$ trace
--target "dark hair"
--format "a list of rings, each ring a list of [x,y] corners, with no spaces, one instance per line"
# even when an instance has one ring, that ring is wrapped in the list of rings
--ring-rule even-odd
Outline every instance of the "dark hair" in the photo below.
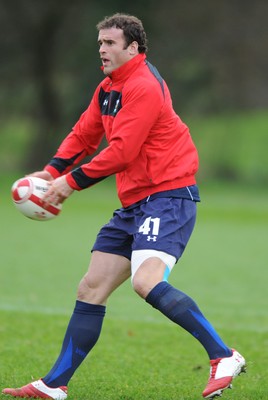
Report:
[[[99,32],[102,29],[109,29],[115,27],[122,30],[126,41],[126,48],[135,40],[138,44],[138,49],[139,53],[146,53],[148,49],[147,44],[147,39],[146,34],[141,21],[137,17],[121,13],[117,13],[113,15],[105,18],[96,25]]]

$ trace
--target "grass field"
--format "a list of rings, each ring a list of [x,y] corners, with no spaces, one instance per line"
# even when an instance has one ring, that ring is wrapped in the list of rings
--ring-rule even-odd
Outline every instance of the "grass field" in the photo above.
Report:
[[[75,194],[64,205],[63,212],[57,219],[47,222],[31,221],[19,214],[10,201],[10,186],[16,177],[1,177],[0,194],[1,235],[0,304],[0,387],[20,386],[45,374],[58,354],[65,328],[74,304],[77,284],[85,271],[90,257],[90,249],[99,227],[106,222],[114,208],[119,207],[112,181],[98,184],[95,188]],[[268,254],[267,238],[268,228],[268,190],[224,185],[200,184],[202,200],[199,208],[197,225],[186,252],[171,275],[170,282],[193,297],[227,343],[242,352],[248,360],[248,373],[238,378],[234,383],[234,389],[225,392],[222,398],[241,400],[266,400],[268,391],[267,374],[268,348],[268,314],[267,310]],[[90,355],[70,382],[68,398],[79,400],[195,400],[199,398],[207,380],[209,370],[207,356],[197,341],[188,334],[167,320],[133,293],[130,282],[126,282],[110,299],[101,338]],[[0,399],[7,398],[0,394]]]

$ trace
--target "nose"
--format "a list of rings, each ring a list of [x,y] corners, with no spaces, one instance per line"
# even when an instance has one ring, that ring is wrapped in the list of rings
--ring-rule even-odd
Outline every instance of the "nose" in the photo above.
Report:
[[[102,43],[99,48],[99,53],[101,54],[105,53],[104,45]]]

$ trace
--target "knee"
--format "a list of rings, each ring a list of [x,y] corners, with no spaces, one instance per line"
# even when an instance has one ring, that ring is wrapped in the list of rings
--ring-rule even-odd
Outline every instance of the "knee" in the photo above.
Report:
[[[91,286],[92,286],[88,278],[87,279],[87,275],[85,275],[81,280],[79,283],[77,291],[77,299],[81,301],[85,300],[88,295],[89,291],[91,290]]]
[[[132,285],[135,292],[141,297],[145,299],[150,292],[157,284],[163,280],[163,272],[166,266],[158,259],[151,258],[144,261],[132,276]]]
[[[142,274],[136,273],[132,279],[132,286],[134,290],[140,297],[145,298],[146,298],[148,289],[146,287],[145,280]]]
[[[105,304],[107,300],[107,296],[108,297],[106,288],[98,282],[98,281],[91,278],[90,278],[87,273],[81,280],[78,286],[77,294],[77,298],[78,300],[94,304]]]
[[[154,250],[139,250],[137,251],[133,251],[131,260],[132,282],[133,288],[135,292],[145,299],[152,289],[160,282],[167,279],[169,274],[174,266],[176,261],[175,257],[163,252],[158,251]]]

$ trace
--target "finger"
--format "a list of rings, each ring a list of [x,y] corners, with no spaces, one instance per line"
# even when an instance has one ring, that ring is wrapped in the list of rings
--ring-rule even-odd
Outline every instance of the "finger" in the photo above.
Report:
[[[51,186],[48,190],[44,195],[42,199],[42,204],[44,208],[50,207],[48,206],[51,204],[55,204],[56,200],[57,202],[58,197],[55,191]]]

